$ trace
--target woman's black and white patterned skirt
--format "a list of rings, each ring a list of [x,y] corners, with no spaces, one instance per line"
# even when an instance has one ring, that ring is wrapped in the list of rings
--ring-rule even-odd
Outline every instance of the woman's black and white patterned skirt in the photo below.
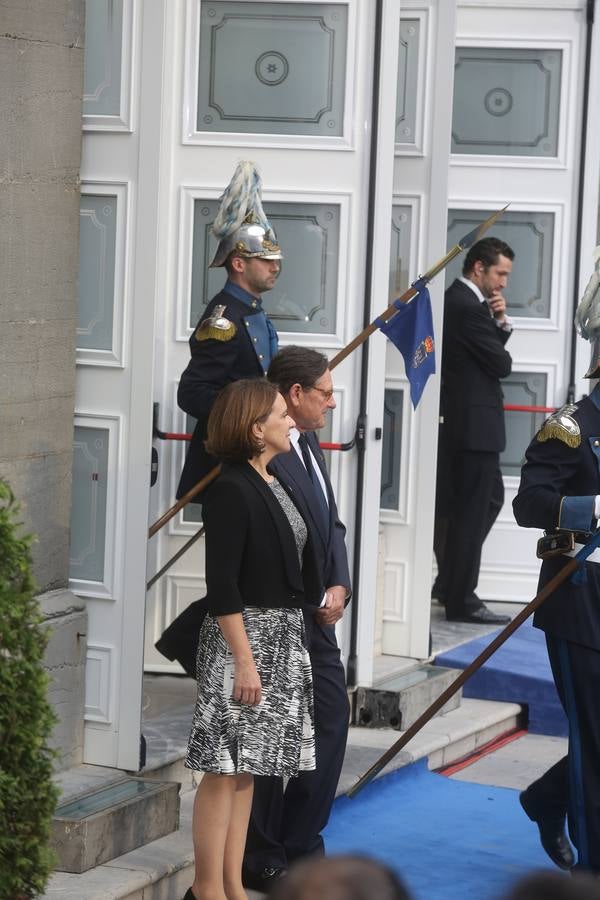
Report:
[[[311,662],[305,644],[303,615],[299,609],[246,607],[243,612],[244,624],[262,686],[261,702],[255,707],[232,699],[234,668],[232,655],[215,618],[207,614],[201,630],[197,660],[198,693],[185,766],[196,770],[226,774],[250,773],[258,775],[294,776],[300,771],[315,769],[314,724]]]

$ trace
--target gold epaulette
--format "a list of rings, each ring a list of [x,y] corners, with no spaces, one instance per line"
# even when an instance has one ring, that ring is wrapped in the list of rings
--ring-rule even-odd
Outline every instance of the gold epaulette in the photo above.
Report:
[[[200,323],[194,335],[196,340],[201,341],[212,339],[222,341],[229,341],[234,337],[237,331],[236,325],[224,316],[226,306],[222,305],[215,306],[211,316]]]
[[[579,447],[581,442],[581,434],[579,426],[577,422],[571,415],[578,410],[576,404],[566,404],[550,416],[544,423],[537,435],[537,441],[544,442],[554,438],[564,443],[568,446],[575,449]]]

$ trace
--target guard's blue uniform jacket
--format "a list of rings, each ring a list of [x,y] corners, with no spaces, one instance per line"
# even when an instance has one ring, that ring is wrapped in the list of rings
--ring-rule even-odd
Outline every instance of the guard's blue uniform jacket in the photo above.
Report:
[[[527,788],[528,805],[540,818],[552,816],[558,821],[568,812],[569,834],[578,852],[577,867],[600,874],[600,719],[598,698],[600,694],[600,563],[592,559],[584,564],[585,576],[567,579],[542,604],[535,613],[534,624],[545,632],[549,658],[556,687],[569,723],[569,755],[557,763]],[[596,387],[590,396],[565,412],[569,418],[561,425],[559,413],[547,420],[528,448],[519,491],[512,503],[518,524],[553,531],[558,528],[573,531],[576,543],[585,544],[599,524],[595,517],[595,498],[600,492],[600,388]],[[565,564],[565,556],[546,559],[542,562],[539,584],[541,589]]]
[[[591,396],[579,402],[572,416],[580,429],[580,444],[575,448],[557,437],[540,440],[548,430],[545,425],[531,443],[527,451],[518,493],[513,502],[514,515],[519,525],[552,531],[558,528],[577,532],[576,540],[582,544],[598,526],[594,513],[595,496],[600,493],[600,387],[596,387]],[[567,580],[541,606],[534,616],[534,625],[553,635],[600,650],[600,564],[586,563],[587,583],[581,584]],[[539,586],[544,586],[566,563],[562,556],[542,561]]]
[[[218,463],[207,453],[204,447],[206,438],[208,417],[214,401],[221,389],[232,381],[264,375],[278,348],[276,331],[266,316],[260,300],[232,282],[228,280],[224,289],[211,300],[190,339],[191,360],[181,377],[178,389],[178,405],[197,420],[177,492],[177,497],[181,497]],[[225,307],[222,315],[224,328],[210,327],[217,306]]]

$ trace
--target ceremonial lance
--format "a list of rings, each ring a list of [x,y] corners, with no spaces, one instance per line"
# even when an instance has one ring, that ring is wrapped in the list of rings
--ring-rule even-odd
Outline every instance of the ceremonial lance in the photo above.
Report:
[[[508,207],[507,203],[503,208],[495,212],[462,238],[436,263],[421,276],[415,284],[411,286],[377,318],[386,322],[397,312],[397,303],[408,303],[416,296],[420,288],[428,283],[438,274],[457,256],[466,249],[470,248],[492,226]],[[378,329],[377,321],[373,321],[354,338],[351,342],[332,358],[329,365],[331,371],[358,347],[367,340],[370,335]]]
[[[594,536],[573,558],[569,559],[564,566],[466,668],[460,674],[401,736],[359,779],[347,792],[348,797],[353,798],[384,768],[463,685],[496,651],[533,612],[570,576],[577,570],[600,544],[600,529],[595,532]]]
[[[387,322],[397,311],[396,303],[409,303],[418,293],[421,288],[429,282],[447,266],[455,257],[478,241],[505,211],[509,204],[495,212],[462,238],[447,252],[445,256],[428,269],[423,276],[418,279],[417,286],[412,285],[378,317],[379,321]],[[155,534],[192,499],[204,489],[218,474],[219,468],[215,467],[155,522],[150,526],[148,536],[151,537]],[[366,341],[370,335],[378,329],[379,326],[375,320],[359,333],[352,341],[333,357],[328,365],[331,371],[358,347]]]

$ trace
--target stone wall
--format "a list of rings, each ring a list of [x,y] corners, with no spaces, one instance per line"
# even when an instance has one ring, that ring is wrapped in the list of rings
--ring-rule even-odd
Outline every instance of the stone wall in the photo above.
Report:
[[[75,369],[75,343],[78,255],[84,5],[83,0],[0,0],[0,164],[0,271],[2,300],[0,315],[0,474],[7,478],[21,505],[26,529],[38,536],[34,551],[34,573],[42,591],[67,584]]]
[[[45,661],[51,678],[50,699],[60,718],[52,740],[61,753],[61,769],[82,761],[86,615],[84,603],[64,588],[68,582],[69,531],[75,377],[75,342],[79,230],[79,176],[81,149],[81,113],[83,89],[84,0],[0,0],[0,207],[0,423],[0,474],[7,479],[20,503],[25,530],[37,536],[33,549],[35,577],[41,591],[40,603],[51,629]]]
[[[58,750],[59,756],[57,768],[62,770],[81,763],[83,755],[84,727],[83,715],[85,698],[85,667],[87,631],[87,615],[84,602],[67,590],[58,590],[41,595],[39,600],[50,631],[49,639],[45,655],[45,663],[50,679],[48,695],[58,718],[50,744]]]

